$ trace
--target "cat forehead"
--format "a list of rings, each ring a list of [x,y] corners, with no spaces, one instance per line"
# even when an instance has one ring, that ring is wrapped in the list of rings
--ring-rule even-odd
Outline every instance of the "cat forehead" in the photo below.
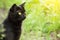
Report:
[[[18,8],[17,6],[16,11],[18,11],[22,12],[23,11],[19,6]]]
[[[17,9],[18,11],[25,12],[25,11],[24,7],[18,6]]]
[[[21,9],[18,5],[16,8],[17,10],[21,10]]]

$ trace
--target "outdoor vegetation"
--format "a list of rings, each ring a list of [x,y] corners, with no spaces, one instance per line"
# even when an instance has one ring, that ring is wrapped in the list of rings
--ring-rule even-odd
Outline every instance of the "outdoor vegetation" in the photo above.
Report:
[[[22,26],[22,32],[20,40],[60,40],[60,0],[0,0],[0,24],[2,24],[2,22],[3,22],[5,18],[6,18],[10,7],[15,3],[18,5],[23,4],[21,3],[26,2],[25,7],[24,5],[26,12],[25,11],[26,15],[26,18],[23,23]],[[1,29],[3,29],[0,25],[0,32],[4,31]],[[3,26],[4,25],[2,25],[2,26]],[[1,39],[1,38],[0,37],[0,39]]]

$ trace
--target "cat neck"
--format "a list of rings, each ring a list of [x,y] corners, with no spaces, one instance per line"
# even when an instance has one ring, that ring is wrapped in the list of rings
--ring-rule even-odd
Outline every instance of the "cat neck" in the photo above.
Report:
[[[14,22],[16,21],[11,21],[11,20],[7,18],[4,22],[4,24],[12,24],[16,26],[21,26],[22,22],[23,21],[18,21]]]

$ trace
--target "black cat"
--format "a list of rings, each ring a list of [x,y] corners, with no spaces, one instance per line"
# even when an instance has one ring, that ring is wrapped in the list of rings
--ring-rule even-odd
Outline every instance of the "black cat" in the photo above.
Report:
[[[6,28],[5,33],[5,38],[2,39],[5,40],[19,40],[19,39],[21,35],[21,26],[23,21],[26,17],[24,6],[25,3],[22,4],[18,6],[16,4],[12,4],[14,5],[10,8],[9,13],[7,17],[3,23],[4,25],[5,30]]]

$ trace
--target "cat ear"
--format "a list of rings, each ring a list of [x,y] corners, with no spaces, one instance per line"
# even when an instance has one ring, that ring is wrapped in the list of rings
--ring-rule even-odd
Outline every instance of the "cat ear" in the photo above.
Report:
[[[19,6],[23,7],[24,7],[24,6],[26,2],[25,2]]]
[[[14,11],[16,9],[17,5],[15,4],[14,3],[10,9],[10,11]]]
[[[25,2],[22,4],[18,6],[22,9],[24,9],[24,6],[26,2]]]
[[[19,5],[20,9],[24,12],[25,12],[24,6],[26,2],[22,3],[24,4]]]

